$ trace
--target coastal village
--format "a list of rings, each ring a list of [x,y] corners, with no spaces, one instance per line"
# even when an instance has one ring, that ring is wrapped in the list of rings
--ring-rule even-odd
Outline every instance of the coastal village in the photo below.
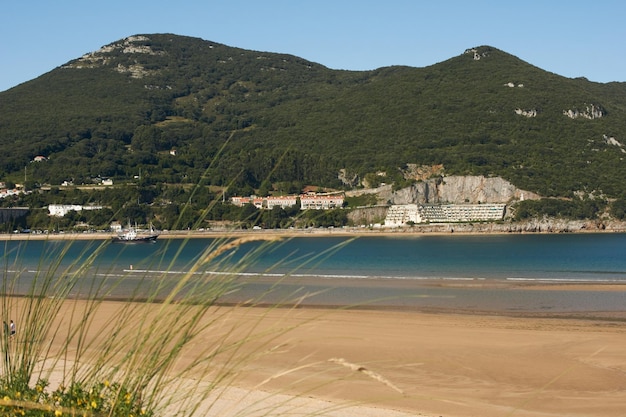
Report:
[[[506,204],[487,203],[485,204],[404,204],[390,205],[387,210],[384,223],[379,226],[392,228],[403,227],[415,224],[426,223],[484,222],[502,220],[506,212]],[[323,210],[340,209],[344,207],[345,197],[343,193],[330,193],[326,194],[308,193],[299,195],[275,196],[269,196],[261,197],[253,195],[245,197],[235,196],[231,198],[230,203],[240,207],[250,203],[260,210],[271,210],[276,207],[287,208],[296,206],[299,201],[301,210]],[[53,204],[48,206],[49,216],[62,217],[71,211],[94,210],[102,209],[102,206],[92,206]]]
[[[506,204],[485,203],[487,204],[397,204],[389,205],[383,227],[401,227],[413,224],[429,223],[480,222],[502,220],[506,213]],[[344,193],[336,193],[321,194],[315,193],[308,193],[299,195],[257,197],[253,195],[245,197],[231,197],[231,203],[240,207],[246,204],[253,204],[256,208],[270,210],[277,206],[283,208],[293,207],[300,201],[300,210],[325,210],[341,208],[344,206]]]

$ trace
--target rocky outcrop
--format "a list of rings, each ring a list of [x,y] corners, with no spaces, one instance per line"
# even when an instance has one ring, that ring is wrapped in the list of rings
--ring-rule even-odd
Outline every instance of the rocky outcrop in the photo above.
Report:
[[[519,115],[530,118],[538,116],[537,115],[537,111],[538,110],[534,109],[525,110],[523,109],[518,108],[514,110],[516,114]]]
[[[389,191],[389,195],[380,196],[393,204],[432,204],[449,203],[458,204],[469,203],[473,204],[482,203],[507,203],[514,200],[531,199],[538,199],[538,195],[519,189],[507,181],[499,177],[488,178],[483,176],[449,176],[435,178],[419,182],[409,187],[393,192]]]
[[[85,68],[93,68],[106,65],[111,61],[111,53],[120,52],[124,54],[137,54],[160,55],[165,53],[162,51],[155,51],[149,46],[144,44],[150,40],[147,36],[131,36],[105,46],[96,51],[84,55],[78,59],[63,66],[62,68],[80,69]],[[145,68],[142,64],[137,62],[126,65],[119,63],[114,67],[115,71],[122,73],[128,73],[134,78],[142,78],[154,72]]]
[[[617,146],[620,150],[622,153],[626,153],[626,150],[624,149],[624,145],[620,142],[614,137],[610,137],[606,135],[603,135],[603,139],[606,144],[613,146]]]
[[[489,55],[488,51],[480,51],[479,48],[469,48],[471,49],[466,49],[463,54],[468,54],[473,55],[473,59],[477,61],[481,59],[489,56]]]
[[[580,118],[584,118],[592,120],[600,118],[604,116],[605,112],[602,106],[592,104],[586,106],[584,110],[574,109],[564,110],[562,113],[572,119]]]
[[[520,222],[467,223],[461,224],[433,225],[433,228],[440,227],[447,227],[448,231],[456,233],[558,233],[611,232],[624,232],[626,225],[624,222],[611,221],[602,221],[568,220],[552,218],[553,219],[536,219]],[[427,232],[426,228],[420,231]]]
[[[338,174],[338,178],[344,185],[348,185],[349,186],[354,187],[358,184],[360,179],[358,175],[354,173],[350,173],[345,169],[341,169]]]
[[[359,208],[352,210],[348,213],[348,219],[352,224],[359,225],[366,225],[379,224],[383,223],[385,218],[387,214],[388,208],[387,206],[377,206],[375,207]]]

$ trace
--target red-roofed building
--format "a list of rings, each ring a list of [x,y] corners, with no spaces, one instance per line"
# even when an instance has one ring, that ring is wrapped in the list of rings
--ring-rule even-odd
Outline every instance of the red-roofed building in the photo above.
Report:
[[[324,210],[343,207],[344,201],[344,194],[326,194],[322,195],[318,194],[300,194],[301,210],[313,209],[320,210]]]
[[[297,204],[297,196],[293,195],[294,196],[288,195],[290,196],[270,196],[266,197],[266,205],[269,210],[276,206],[279,206],[283,208],[292,207]]]
[[[232,204],[241,207],[252,202],[252,196],[245,197],[237,196],[232,196],[231,199]]]

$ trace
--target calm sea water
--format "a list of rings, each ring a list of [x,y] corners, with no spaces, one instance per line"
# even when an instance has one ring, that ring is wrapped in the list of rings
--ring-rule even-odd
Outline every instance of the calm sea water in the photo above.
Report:
[[[626,311],[626,234],[599,234],[438,236],[359,237],[353,240],[343,237],[308,237],[290,239],[267,247],[258,242],[248,243],[226,253],[197,272],[217,276],[242,260],[246,267],[237,269],[237,274],[246,284],[224,299],[233,302],[251,299],[274,303],[305,296],[307,303],[325,305],[369,305],[408,308],[438,308],[510,311]],[[123,278],[111,291],[110,296],[125,297],[140,284],[148,287],[165,273],[172,286],[211,246],[213,239],[163,239],[154,244],[108,244],[99,251],[100,241],[75,241],[70,245],[57,241],[9,241],[4,243],[5,282],[18,275],[15,291],[26,291],[41,271],[51,270],[55,273],[74,269],[93,253],[97,253],[90,274],[104,279]],[[624,285],[624,291],[605,291],[592,287],[585,291],[560,289],[562,283],[615,283]],[[523,284],[544,282],[554,286],[555,290],[541,291],[524,286],[480,285],[494,283],[512,283]]]

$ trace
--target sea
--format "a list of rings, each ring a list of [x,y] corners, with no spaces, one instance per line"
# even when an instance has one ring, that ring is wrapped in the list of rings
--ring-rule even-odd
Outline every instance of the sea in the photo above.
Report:
[[[153,244],[117,244],[100,240],[9,240],[3,242],[3,293],[27,294],[42,290],[52,297],[60,284],[49,285],[46,276],[72,283],[72,277],[80,277],[67,293],[78,297],[96,293],[115,299],[162,299],[184,282],[184,289],[178,293],[180,297],[193,295],[196,302],[209,302],[282,305],[299,305],[361,308],[539,313],[604,312],[626,312],[626,233],[455,235],[390,235],[297,237],[268,242],[259,231],[258,240],[248,238],[237,241],[212,238],[159,239]],[[217,300],[203,298],[206,285],[220,285],[221,291]]]

